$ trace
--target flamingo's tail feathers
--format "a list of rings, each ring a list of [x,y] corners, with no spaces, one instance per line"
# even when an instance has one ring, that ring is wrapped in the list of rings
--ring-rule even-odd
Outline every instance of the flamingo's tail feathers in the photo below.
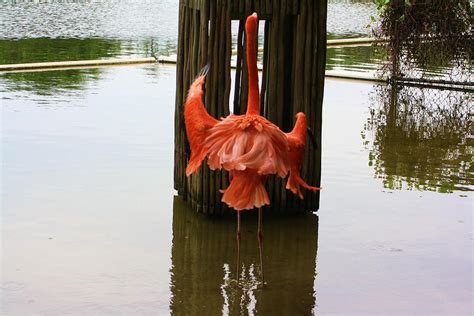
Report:
[[[211,62],[210,55],[207,60],[206,64],[200,71],[198,75],[198,77],[201,76],[206,76],[208,73],[210,69],[211,65]]]
[[[209,135],[209,131],[218,121],[208,114],[203,101],[203,96],[204,94],[203,87],[205,80],[205,76],[209,69],[209,63],[201,71],[199,75],[190,86],[184,106],[184,117],[186,128],[186,132],[191,151],[191,156],[186,169],[186,175],[188,176],[197,170],[198,170],[207,153],[207,148],[205,139]]]
[[[203,92],[206,77],[209,71],[211,66],[210,60],[209,58],[206,64],[199,72],[190,87],[188,91],[188,99],[194,95],[195,93],[199,93],[202,94]]]
[[[258,208],[270,204],[269,197],[264,186],[264,177],[260,176],[255,171],[246,170],[242,171],[234,171],[232,179],[228,188],[222,191],[224,194],[221,200],[229,206],[238,211],[249,209]]]
[[[287,181],[286,188],[296,195],[297,195],[302,199],[304,198],[301,187],[303,187],[310,190],[315,191],[321,190],[321,188],[319,187],[311,186],[308,184],[303,180],[298,172],[290,171],[290,175]]]

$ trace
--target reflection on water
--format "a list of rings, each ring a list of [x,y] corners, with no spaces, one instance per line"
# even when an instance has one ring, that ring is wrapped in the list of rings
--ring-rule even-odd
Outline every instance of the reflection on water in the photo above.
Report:
[[[380,87],[376,99],[376,104],[371,107],[369,117],[362,133],[365,144],[369,149],[369,164],[375,168],[375,176],[383,179],[384,187],[391,189],[412,189],[436,191],[440,192],[469,191],[474,190],[474,173],[472,157],[474,145],[470,132],[472,110],[471,95],[467,92],[394,85],[395,86]]]
[[[88,83],[99,78],[101,72],[101,68],[93,68],[89,69],[77,69],[35,72],[6,73],[0,76],[0,91],[4,92],[8,91],[13,93],[15,98],[22,97],[20,91],[32,93],[41,96],[47,95],[50,96],[67,96],[84,90]],[[67,98],[59,98],[58,101],[63,102],[67,102]]]
[[[0,124],[2,164],[1,169],[2,189],[0,193],[1,225],[1,282],[0,315],[168,315],[170,269],[173,181],[173,108],[175,71],[173,67],[153,65],[101,68],[100,78],[72,94],[38,95],[33,91],[1,91]],[[0,80],[0,89],[12,82]]]
[[[13,40],[0,40],[0,64],[7,64],[24,63],[41,61],[45,62],[50,61],[85,60],[90,60],[114,57],[120,55],[123,48],[122,41],[115,39],[101,39],[97,38],[81,39],[60,39],[38,38],[29,38],[31,39]]]
[[[173,215],[173,238],[171,279],[172,300],[170,308],[175,315],[210,315],[220,311],[226,314],[256,314],[271,315],[310,314],[315,305],[314,283],[318,242],[318,217],[313,214],[289,217],[264,217],[264,255],[266,286],[261,289],[257,235],[257,218],[250,212],[242,214],[241,265],[241,283],[238,287],[235,281],[236,261],[235,222],[234,218],[222,218],[218,219],[207,217],[194,213],[179,197],[175,197]]]
[[[371,71],[376,71],[386,59],[386,56],[383,50],[379,47],[373,47],[369,45],[361,45],[363,46],[328,47],[326,58],[326,70],[340,70],[364,72]]]
[[[31,72],[14,72],[0,73],[0,100],[3,106],[9,106],[23,104],[32,103],[36,106],[47,107],[53,107],[66,104],[83,107],[88,103],[83,100],[88,94],[94,94],[102,82],[106,82],[110,80],[110,75],[112,72],[119,73],[133,73],[132,69],[137,70],[150,78],[157,78],[169,75],[170,72],[174,72],[174,67],[164,66],[166,65],[150,64],[152,65],[132,66],[119,66],[96,68],[70,69],[64,70],[50,70]],[[125,89],[131,89],[130,82],[124,79]],[[172,88],[168,87],[168,92]],[[117,92],[112,93],[116,96]]]
[[[147,57],[156,55],[156,46],[153,40],[131,41],[125,41],[114,39],[61,39],[34,38],[18,40],[0,40],[0,64],[46,61],[85,60],[92,60],[119,57],[126,55],[132,55],[138,52]],[[52,70],[26,72],[10,72],[0,73],[0,92],[13,92],[19,99],[27,92],[42,96],[57,96],[59,102],[69,102],[65,96],[75,95],[86,89],[90,84],[97,81],[104,72],[106,68],[86,68],[82,69]],[[159,67],[148,67],[151,73]]]
[[[151,1],[143,0],[125,0],[81,1],[77,0],[67,1],[52,0],[40,3],[33,1],[3,1],[0,13],[0,64],[34,62],[109,58],[114,57],[146,57],[160,55],[171,55],[176,53],[178,25],[178,1],[172,0]],[[329,38],[367,35],[370,16],[374,14],[375,7],[371,0],[329,0],[327,29]],[[373,69],[379,62],[378,54],[369,47],[359,49],[331,48],[328,53],[328,63],[331,69],[339,65],[345,68],[357,70]],[[237,42],[238,23],[232,23],[233,43]],[[368,64],[376,60],[375,66]],[[259,43],[263,44],[263,36]]]
[[[122,48],[121,41],[116,40],[96,39],[43,39],[5,40],[0,40],[0,64],[17,63],[40,61],[52,61],[98,59],[110,57],[115,57],[121,54]],[[39,95],[68,95],[83,89],[90,82],[98,79],[102,71],[100,68],[91,68],[89,69],[77,69],[35,72],[28,72],[6,73],[2,74],[0,78],[0,82],[3,83],[0,91],[8,91],[12,92],[21,91],[29,91]]]
[[[33,91],[1,91],[2,180],[1,201],[2,277],[1,313],[7,315],[169,315],[219,314],[228,310],[229,314],[304,315],[313,313],[348,315],[384,314],[388,310],[397,315],[472,315],[472,192],[457,194],[402,190],[388,194],[381,190],[381,180],[373,178],[373,167],[367,167],[367,153],[361,146],[360,132],[368,114],[368,95],[373,86],[361,82],[329,80],[325,84],[322,176],[325,184],[319,217],[312,216],[264,218],[266,273],[268,286],[263,292],[260,288],[258,245],[256,237],[256,215],[243,214],[242,265],[245,276],[244,288],[235,288],[235,218],[212,219],[194,214],[173,198],[173,123],[175,68],[170,66],[149,65],[102,68],[98,80],[91,81],[74,95],[38,95]],[[0,78],[0,85],[4,90],[12,82]],[[367,129],[368,140],[373,130]],[[427,143],[435,148],[442,145]]]

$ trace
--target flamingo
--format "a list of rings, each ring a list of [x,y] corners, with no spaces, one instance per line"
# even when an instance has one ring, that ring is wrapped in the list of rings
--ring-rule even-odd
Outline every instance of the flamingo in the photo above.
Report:
[[[270,204],[269,196],[264,186],[267,177],[271,174],[284,178],[289,174],[286,188],[303,199],[302,187],[315,191],[321,188],[308,185],[300,176],[306,140],[307,122],[305,114],[300,112],[296,114],[296,121],[293,130],[288,133],[282,132],[277,126],[260,115],[260,102],[255,41],[258,19],[256,12],[247,18],[245,28],[247,39],[246,49],[248,68],[248,101],[246,114],[242,115],[231,114],[218,120],[209,115],[205,108],[203,101],[203,88],[210,65],[206,65],[191,85],[184,106],[184,115],[187,135],[191,151],[191,156],[186,169],[187,177],[197,171],[206,157],[210,170],[223,169],[230,172],[230,184],[225,190],[219,190],[223,193],[222,201],[237,211],[237,282],[239,278],[240,252],[240,211],[258,208],[258,238],[262,281],[264,285],[263,260],[262,256],[263,246],[262,217],[262,206]]]

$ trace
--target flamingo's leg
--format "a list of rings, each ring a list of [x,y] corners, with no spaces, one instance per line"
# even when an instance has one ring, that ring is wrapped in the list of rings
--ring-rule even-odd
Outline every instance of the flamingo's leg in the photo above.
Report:
[[[237,246],[237,273],[236,277],[237,279],[237,283],[239,282],[239,278],[240,260],[240,211],[237,211],[237,230],[236,234]]]
[[[262,222],[262,208],[260,207],[258,211],[258,229],[257,236],[259,244],[260,263],[262,279],[262,284],[266,283],[265,282],[264,279],[264,275],[263,256],[263,241]]]

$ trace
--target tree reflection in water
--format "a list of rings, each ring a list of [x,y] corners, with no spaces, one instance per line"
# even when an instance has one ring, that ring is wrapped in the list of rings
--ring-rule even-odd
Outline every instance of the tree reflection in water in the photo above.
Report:
[[[265,238],[264,242],[265,274],[267,285],[262,289],[261,284],[256,227],[257,218],[250,212],[245,212],[242,217],[241,268],[240,287],[235,282],[236,261],[235,228],[234,218],[213,218],[194,213],[179,197],[174,197],[171,283],[172,299],[170,305],[173,314],[178,315],[249,314],[275,315],[280,314],[311,314],[315,304],[314,286],[317,248],[318,218],[315,214],[302,214],[295,216],[266,216],[264,227]]]
[[[379,87],[370,110],[370,116],[365,124],[362,136],[369,151],[369,165],[374,167],[376,177],[383,179],[384,187],[390,189],[410,189],[427,190],[448,193],[456,191],[472,191],[474,186],[472,157],[473,149],[473,140],[470,134],[470,125],[472,106],[470,100],[470,93],[456,90],[443,90],[394,84],[383,87]]]
[[[32,38],[17,40],[0,40],[0,64],[69,61],[121,58],[125,56],[146,57],[155,56],[175,50],[173,44],[168,41],[164,41],[159,45],[154,39],[130,40],[107,39],[103,38],[71,39]],[[63,96],[75,95],[84,91],[93,83],[99,80],[104,72],[104,68],[97,67],[85,68],[61,70],[44,69],[40,71],[28,71],[8,72],[0,74],[0,82],[5,90],[14,92],[23,91],[30,92],[37,95],[58,96],[64,103],[70,100]],[[151,74],[156,75],[156,69]]]
[[[56,39],[41,38],[37,39],[25,39],[16,41],[10,40],[0,40],[0,64],[59,61],[76,60],[92,60],[117,56],[121,53],[122,45],[119,40],[99,39]],[[85,90],[89,82],[94,81],[99,79],[101,72],[101,68],[91,68],[87,69],[52,70],[42,71],[30,71],[6,73],[1,75],[0,80],[4,78],[5,88],[10,91],[25,91],[32,92],[38,95],[58,95],[65,96],[76,92]]]

